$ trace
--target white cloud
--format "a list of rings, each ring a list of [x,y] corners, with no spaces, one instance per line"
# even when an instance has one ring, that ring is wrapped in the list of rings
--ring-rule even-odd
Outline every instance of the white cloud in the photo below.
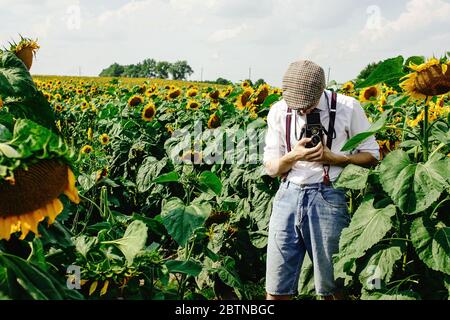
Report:
[[[210,42],[217,43],[226,41],[237,37],[242,34],[242,33],[248,29],[248,27],[245,23],[241,25],[233,28],[223,29],[218,30],[214,32],[210,35],[208,39]]]

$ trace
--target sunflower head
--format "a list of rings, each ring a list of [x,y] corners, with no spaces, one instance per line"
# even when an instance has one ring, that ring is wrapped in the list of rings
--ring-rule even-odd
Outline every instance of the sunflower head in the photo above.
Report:
[[[143,103],[144,101],[144,100],[141,96],[135,95],[131,97],[130,97],[128,101],[128,105],[131,107],[135,107]]]
[[[186,105],[186,109],[191,110],[196,110],[200,108],[200,103],[196,100],[189,100],[188,104]]]
[[[248,88],[237,98],[236,105],[237,109],[242,110],[243,110],[249,106],[251,105],[250,97],[254,92],[252,88]]]
[[[220,94],[219,90],[214,90],[209,93],[209,98],[213,100],[217,100],[220,96]]]
[[[355,87],[353,82],[349,81],[342,85],[341,91],[342,90],[347,92],[354,91]]]
[[[152,122],[156,114],[156,108],[154,104],[152,103],[148,103],[144,108],[141,115],[143,120],[147,122]]]
[[[198,89],[197,89],[193,87],[192,87],[186,92],[186,96],[189,98],[192,98],[198,95]]]
[[[93,147],[89,145],[86,145],[82,147],[80,151],[81,154],[89,154],[93,152]]]
[[[270,89],[269,85],[265,84],[262,84],[258,89],[256,93],[256,96],[254,100],[254,103],[257,105],[263,104],[266,99],[269,95]]]
[[[215,129],[219,127],[221,124],[220,119],[215,113],[211,115],[208,121],[208,128],[211,129]]]
[[[29,166],[27,170],[23,169],[15,170],[14,177],[0,182],[0,239],[4,239],[9,240],[12,234],[16,232],[21,232],[20,239],[24,239],[30,231],[37,235],[38,224],[48,216],[48,224],[53,223],[57,215],[61,213],[63,209],[62,203],[58,198],[61,194],[65,194],[73,203],[79,203],[78,191],[75,187],[75,178],[69,167],[54,160],[42,160],[37,163]]]
[[[171,88],[168,94],[168,98],[171,99],[175,99],[181,95],[181,90],[178,88]]]
[[[9,51],[14,53],[19,59],[23,61],[26,66],[28,70],[30,70],[33,62],[33,57],[35,57],[37,51],[40,47],[37,42],[37,40],[34,40],[20,36],[21,38],[20,42],[18,44],[14,43],[12,43]]]
[[[411,65],[409,66],[414,72],[406,76],[404,81],[399,85],[412,99],[422,100],[426,98],[445,94],[450,92],[450,62],[442,63],[438,60],[433,58],[420,65]]]
[[[109,143],[110,139],[108,135],[106,134],[102,134],[99,138],[100,143],[103,145],[107,145]]]
[[[250,88],[251,86],[250,82],[248,81],[244,81],[243,83],[242,81],[241,87],[244,89]]]
[[[361,102],[370,102],[379,98],[381,91],[377,86],[374,86],[363,89],[360,93],[360,97],[359,97]]]

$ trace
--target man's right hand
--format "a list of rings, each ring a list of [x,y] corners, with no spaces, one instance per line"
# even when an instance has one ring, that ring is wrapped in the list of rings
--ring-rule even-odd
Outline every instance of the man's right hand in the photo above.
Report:
[[[316,147],[312,148],[306,148],[306,144],[310,143],[312,139],[308,138],[302,138],[304,139],[300,140],[291,152],[291,156],[292,156],[295,162],[302,161],[306,161],[311,162],[318,161],[322,158],[323,152],[323,147],[322,143],[319,143]]]

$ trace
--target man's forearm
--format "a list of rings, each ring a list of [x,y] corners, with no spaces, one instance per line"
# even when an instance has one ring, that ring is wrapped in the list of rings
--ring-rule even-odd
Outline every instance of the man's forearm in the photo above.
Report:
[[[378,160],[371,154],[367,152],[362,152],[357,154],[349,155],[340,155],[334,154],[332,163],[330,163],[331,165],[345,167],[350,164],[359,165],[359,166],[368,167],[375,166],[378,164]]]
[[[297,161],[295,160],[295,156],[292,152],[283,156],[282,158],[273,160],[267,162],[265,167],[268,174],[273,178],[281,176],[289,171],[290,171]]]

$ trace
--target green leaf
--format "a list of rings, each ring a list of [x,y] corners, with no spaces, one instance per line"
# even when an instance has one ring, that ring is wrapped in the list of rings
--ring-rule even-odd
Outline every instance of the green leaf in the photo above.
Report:
[[[48,271],[48,265],[46,261],[45,254],[42,242],[39,238],[35,237],[32,242],[29,243],[31,248],[31,252],[27,260],[28,261],[35,264],[35,265],[39,267],[44,271]]]
[[[162,184],[172,182],[178,182],[180,178],[177,172],[173,171],[172,172],[165,174],[164,174],[160,176],[156,179],[152,181],[153,183]]]
[[[144,249],[147,238],[147,233],[148,229],[144,222],[137,220],[135,220],[128,226],[122,238],[112,241],[105,241],[101,244],[113,244],[117,246],[121,251],[124,255],[128,263],[128,266],[132,264],[135,257],[138,253]]]
[[[384,112],[376,122],[372,124],[368,131],[355,135],[355,136],[348,140],[341,150],[342,152],[351,151],[358,147],[364,141],[384,128],[388,116],[391,112],[391,110],[387,110],[389,111]]]
[[[81,254],[83,257],[87,258],[87,255],[91,248],[96,244],[97,244],[97,238],[84,235],[83,235],[76,237],[74,240],[75,247],[77,252]]]
[[[208,171],[204,171],[206,172],[202,172],[199,178],[199,183],[211,189],[216,195],[220,196],[222,191],[222,182],[216,174]]]
[[[180,198],[173,198],[163,205],[161,214],[164,226],[165,226],[168,232],[179,245],[184,247],[187,243],[189,239],[193,234],[194,230],[202,226],[208,217],[211,211],[211,206],[207,203],[194,203],[188,206],[186,206]]]
[[[277,94],[272,94],[267,97],[262,105],[263,108],[267,108],[274,104],[275,103],[280,100],[281,95]]]
[[[347,166],[340,175],[337,181],[334,186],[338,188],[344,188],[356,190],[361,190],[365,188],[367,183],[368,178],[371,170],[356,165],[350,164],[352,165]]]
[[[55,286],[51,278],[51,276],[45,273],[30,263],[16,256],[0,252],[0,259],[9,271],[15,274],[15,279],[20,286],[30,295],[32,299],[39,300],[63,300],[59,290]]]
[[[397,86],[400,78],[406,75],[403,71],[404,64],[404,59],[402,56],[398,56],[398,57],[386,60],[379,65],[369,76],[366,80],[356,85],[357,89],[369,87],[381,83],[385,83],[391,86]]]
[[[1,124],[0,125],[0,142],[6,142],[12,139],[12,134],[10,130],[5,126]]]
[[[233,288],[240,288],[242,287],[242,283],[240,279],[238,274],[236,272],[235,261],[232,257],[226,256],[222,261],[220,267],[216,270],[218,274],[220,279],[227,285]]]
[[[373,207],[374,198],[371,196],[362,203],[355,213],[348,228],[345,228],[342,232],[339,244],[339,253],[335,259],[335,265],[341,266],[336,272],[341,272],[344,267],[348,270],[350,270],[355,260],[365,255],[366,251],[378,243],[387,233],[392,227],[391,219],[395,214],[396,210],[394,205],[390,205],[384,208],[376,209]]]
[[[429,267],[434,270],[442,272],[450,276],[450,228],[441,223],[435,225],[421,217],[413,221],[410,234],[413,245],[420,259]]]
[[[412,56],[408,58],[405,63],[405,66],[408,67],[411,65],[409,64],[419,65],[423,64],[425,61],[425,57],[423,56]]]
[[[139,168],[136,179],[136,182],[138,191],[142,193],[147,191],[151,188],[153,180],[157,178],[162,170],[167,164],[167,158],[163,158],[163,159],[159,161],[154,157],[147,157]]]
[[[36,88],[31,76],[25,65],[14,53],[4,52],[0,54],[0,94],[3,98],[10,97],[24,97],[31,96],[37,92]]]
[[[9,145],[4,143],[0,143],[0,154],[8,158],[20,158],[21,156],[21,154],[14,149],[14,148]]]
[[[180,273],[195,277],[199,275],[202,270],[202,265],[201,265],[197,262],[192,260],[184,261],[169,260],[165,263],[170,273]]]
[[[420,297],[415,292],[409,291],[401,291],[393,293],[385,292],[368,292],[364,290],[362,296],[361,295],[361,300],[420,300]]]
[[[448,178],[450,174],[449,162],[445,160],[430,159],[427,163],[420,163],[416,164],[411,162],[407,153],[401,150],[397,150],[390,153],[382,162],[380,166],[380,181],[385,192],[389,194],[395,204],[405,213],[417,213],[425,210],[433,204],[440,196],[445,187],[448,186]]]
[[[379,250],[372,254],[367,261],[364,268],[359,275],[359,279],[364,288],[368,290],[372,290],[376,287],[373,281],[381,281],[385,284],[389,282],[394,272],[394,265],[402,256],[404,249],[404,244],[399,242],[389,246],[380,246]]]

